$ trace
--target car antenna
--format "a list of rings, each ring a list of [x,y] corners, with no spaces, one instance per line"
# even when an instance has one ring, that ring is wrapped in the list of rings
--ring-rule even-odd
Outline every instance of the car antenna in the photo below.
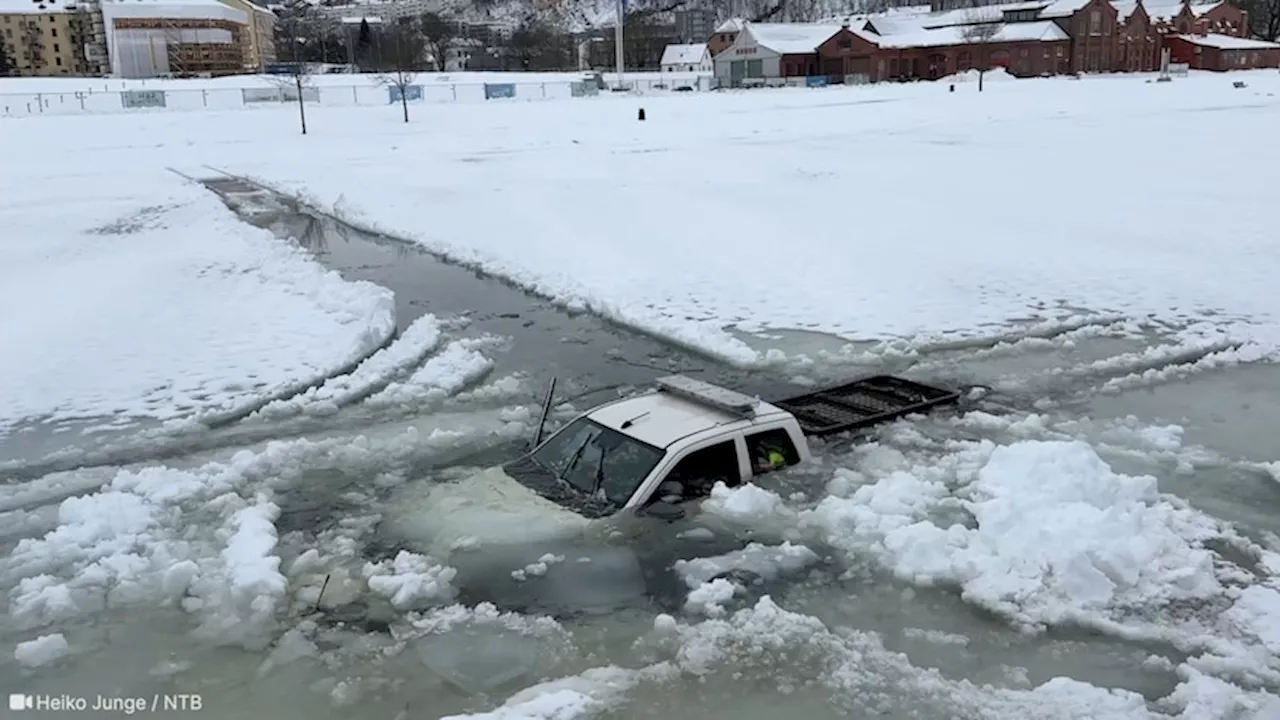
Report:
[[[635,421],[636,421],[650,414],[650,411],[646,411],[642,413],[621,423],[620,428],[622,429],[626,429],[633,425]]]

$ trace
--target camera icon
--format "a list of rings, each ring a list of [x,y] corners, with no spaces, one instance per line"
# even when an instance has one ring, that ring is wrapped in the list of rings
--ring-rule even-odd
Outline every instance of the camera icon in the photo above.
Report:
[[[13,693],[9,695],[9,709],[12,711],[19,711],[27,709],[32,709],[34,706],[34,699],[29,695],[18,693]]]

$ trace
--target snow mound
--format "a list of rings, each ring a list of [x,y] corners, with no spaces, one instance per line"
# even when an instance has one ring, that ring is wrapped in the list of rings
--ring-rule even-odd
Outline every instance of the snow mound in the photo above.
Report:
[[[450,584],[456,575],[456,570],[433,562],[428,557],[401,550],[394,559],[375,563],[366,563],[363,572],[371,592],[388,599],[392,606],[400,610],[419,609],[439,601],[452,599],[455,590]]]
[[[62,633],[54,633],[41,636],[32,640],[19,643],[16,647],[14,657],[20,665],[26,668],[36,668],[54,663],[66,656],[69,652],[69,645]]]
[[[806,518],[827,530],[836,546],[856,535],[879,537],[871,547],[897,576],[918,584],[951,583],[960,586],[964,598],[1024,624],[1035,625],[1081,619],[1090,613],[1105,612],[1111,615],[1151,610],[1179,600],[1202,600],[1222,594],[1223,588],[1214,573],[1214,555],[1203,543],[1221,534],[1217,523],[1180,501],[1159,495],[1154,477],[1116,474],[1086,442],[1027,441],[992,449],[988,443],[970,450],[963,463],[990,455],[962,491],[968,498],[957,503],[972,515],[976,528],[954,523],[944,528],[921,516],[950,493],[942,481],[899,472],[857,490],[850,499],[828,497]]]
[[[201,611],[205,617],[198,634],[217,643],[242,645],[256,650],[264,647],[276,622],[276,615],[288,590],[288,581],[280,571],[280,559],[276,553],[277,535],[274,523],[281,510],[261,494],[253,503],[235,511],[222,532],[227,538],[218,563],[206,562],[201,570],[201,576],[192,588],[192,596],[183,601],[188,611]],[[233,505],[244,504],[237,495],[216,499]]]
[[[978,82],[980,74],[978,70],[972,69],[941,78],[936,82],[943,83],[974,83]],[[1006,82],[1020,79],[1010,74],[1005,68],[997,67],[986,71],[982,79],[982,83],[993,82]]]
[[[451,342],[438,354],[432,357],[406,380],[392,383],[365,402],[371,406],[386,406],[409,405],[440,400],[453,395],[483,377],[493,367],[493,362],[476,349],[494,344],[495,338],[463,338]]]
[[[421,363],[439,344],[441,336],[440,323],[434,315],[426,314],[414,321],[391,345],[380,350],[366,359],[351,373],[329,379],[322,385],[289,399],[270,403],[259,411],[262,416],[274,418],[293,415],[304,412],[331,412],[339,407],[365,398],[384,386],[395,376]]]

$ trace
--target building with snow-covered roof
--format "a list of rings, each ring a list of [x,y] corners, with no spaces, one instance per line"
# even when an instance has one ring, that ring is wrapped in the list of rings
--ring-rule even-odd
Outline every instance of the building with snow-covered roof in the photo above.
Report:
[[[1233,36],[1208,33],[1201,35],[1178,35],[1165,38],[1174,62],[1185,63],[1192,69],[1219,71],[1252,68],[1280,68],[1280,44]]]
[[[731,18],[717,25],[707,43],[709,51],[713,58],[718,55],[734,43],[747,22],[740,18]]]
[[[664,50],[660,63],[661,71],[665,73],[687,72],[710,73],[713,69],[712,59],[706,43],[702,43],[696,44],[669,44]]]

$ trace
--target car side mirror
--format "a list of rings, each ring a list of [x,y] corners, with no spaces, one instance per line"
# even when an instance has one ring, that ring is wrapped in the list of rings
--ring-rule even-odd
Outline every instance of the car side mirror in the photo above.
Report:
[[[659,500],[644,508],[643,515],[651,517],[668,522],[673,522],[681,519],[685,517],[685,509],[680,505]]]

